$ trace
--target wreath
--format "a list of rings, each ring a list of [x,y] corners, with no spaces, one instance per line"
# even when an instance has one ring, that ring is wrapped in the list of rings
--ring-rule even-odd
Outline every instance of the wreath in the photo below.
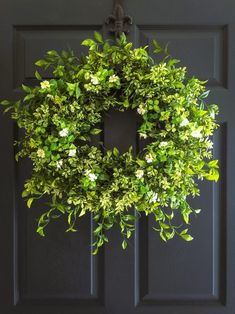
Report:
[[[124,34],[113,42],[103,39],[100,33],[95,32],[94,39],[86,39],[81,44],[89,48],[88,54],[80,58],[71,50],[59,52],[53,50],[47,52],[44,59],[37,61],[36,65],[44,70],[52,68],[53,79],[43,80],[37,70],[35,75],[40,84],[33,87],[21,85],[26,93],[25,97],[13,103],[5,100],[0,103],[7,107],[5,111],[12,109],[12,119],[16,120],[19,128],[24,128],[24,134],[18,142],[19,148],[15,159],[26,156],[31,159],[33,166],[31,177],[25,183],[22,195],[26,200],[29,208],[33,201],[45,196],[50,199],[47,211],[42,214],[38,220],[37,232],[44,237],[45,228],[51,220],[66,215],[68,223],[67,231],[76,231],[78,218],[91,213],[95,222],[93,252],[97,253],[98,249],[108,240],[108,230],[118,223],[122,239],[122,248],[126,248],[128,240],[135,229],[135,222],[142,214],[154,216],[156,223],[155,229],[165,242],[177,234],[186,241],[194,239],[188,232],[189,217],[191,213],[198,214],[200,210],[191,208],[186,197],[199,195],[198,180],[218,180],[218,160],[212,160],[212,145],[211,136],[218,125],[214,119],[219,110],[216,104],[206,105],[204,101],[210,91],[205,89],[205,83],[194,77],[188,78],[185,67],[175,66],[179,61],[170,57],[166,47],[162,49],[157,41],[153,41],[156,54],[161,57],[161,62],[155,62],[147,52],[147,47],[132,48],[132,43],[128,42]],[[125,153],[120,153],[118,148],[107,149],[101,140],[95,146],[91,139],[102,131],[100,125],[110,108],[123,112],[128,109],[135,110],[142,120],[137,132],[140,138],[149,139],[144,149],[135,155],[131,146]],[[181,216],[182,223],[175,222],[175,216]]]

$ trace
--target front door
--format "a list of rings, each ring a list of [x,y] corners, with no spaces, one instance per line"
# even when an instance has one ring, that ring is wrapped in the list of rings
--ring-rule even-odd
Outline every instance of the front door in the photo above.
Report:
[[[191,201],[194,208],[203,208],[202,213],[193,221],[191,232],[195,239],[189,243],[176,238],[165,244],[152,229],[152,219],[143,218],[137,223],[135,236],[130,240],[127,250],[123,251],[118,229],[111,230],[110,241],[97,256],[91,255],[92,225],[89,217],[81,218],[78,233],[64,233],[64,220],[48,225],[46,238],[41,238],[35,231],[40,208],[36,205],[29,209],[21,198],[21,193],[24,179],[30,174],[30,163],[25,160],[15,164],[13,143],[17,138],[18,131],[7,114],[0,117],[0,314],[135,314],[235,314],[235,213],[234,209],[235,197],[233,181],[235,177],[235,147],[234,143],[235,121],[235,2],[230,0],[181,0],[175,1],[137,0],[126,0],[124,4],[125,12],[133,17],[133,22],[128,37],[136,46],[148,44],[152,52],[152,40],[156,39],[163,44],[169,43],[170,53],[189,69],[189,75],[196,75],[202,80],[208,80],[207,87],[211,90],[209,102],[219,103],[220,111],[219,119],[220,127],[214,137],[214,156],[220,160],[221,175],[218,183],[201,183],[201,196]],[[112,1],[72,0],[68,1],[54,0],[29,1],[25,0],[3,0],[1,4],[0,23],[0,99],[15,99],[21,96],[20,84],[34,84],[35,61],[41,58],[47,50],[61,50],[70,47],[79,54],[85,50],[79,44],[86,38],[92,36],[94,30],[102,32],[105,38],[112,36],[105,22],[113,7]],[[136,139],[137,116],[131,112],[111,112],[104,122],[104,142],[107,149],[116,146],[124,152],[131,145],[137,149],[141,146]]]

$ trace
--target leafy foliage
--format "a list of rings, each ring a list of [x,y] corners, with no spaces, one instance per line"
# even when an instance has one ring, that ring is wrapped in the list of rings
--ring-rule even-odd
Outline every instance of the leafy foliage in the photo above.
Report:
[[[28,199],[27,204],[29,208],[33,201],[46,194],[50,197],[51,203],[46,212],[39,219],[37,232],[44,237],[44,229],[52,219],[66,214],[68,222],[68,231],[76,231],[78,218],[92,212],[95,223],[94,238],[94,254],[108,240],[107,232],[115,224],[119,224],[122,237],[122,246],[124,250],[133,231],[135,222],[142,214],[155,216],[157,230],[164,241],[171,239],[176,234],[188,241],[193,240],[186,229],[180,231],[181,227],[174,224],[174,217],[177,212],[181,213],[183,221],[188,226],[191,212],[197,214],[200,210],[193,210],[186,200],[189,195],[200,195],[196,179],[218,180],[218,160],[212,160],[212,143],[210,138],[217,125],[214,118],[218,111],[217,105],[207,105],[203,102],[209,92],[205,90],[205,83],[194,77],[187,78],[186,67],[175,67],[178,61],[166,55],[161,62],[155,63],[148,53],[147,46],[133,49],[131,43],[127,42],[124,34],[112,44],[96,32],[94,39],[85,39],[82,44],[89,48],[89,53],[80,59],[71,51],[48,51],[44,59],[37,61],[36,65],[43,69],[52,68],[54,78],[43,81],[41,75],[37,70],[35,76],[41,83],[37,87],[21,86],[26,94],[24,98],[12,104],[5,100],[1,104],[12,111],[12,117],[26,133],[20,142],[20,149],[15,158],[28,156],[33,164],[32,176],[26,181],[22,196]],[[127,152],[120,154],[117,148],[110,150],[92,145],[91,138],[102,131],[99,127],[104,115],[111,107],[123,112],[129,108],[135,110],[142,116],[142,122],[138,130],[139,137],[152,139],[144,150],[135,155],[131,147]],[[167,53],[167,48],[162,49],[158,43],[154,41],[155,53]],[[136,215],[132,214],[132,208],[136,209]]]

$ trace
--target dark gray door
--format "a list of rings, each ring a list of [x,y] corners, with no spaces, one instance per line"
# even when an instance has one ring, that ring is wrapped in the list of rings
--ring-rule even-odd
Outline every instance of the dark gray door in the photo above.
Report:
[[[42,240],[35,232],[36,218],[40,215],[37,206],[28,210],[20,195],[24,178],[30,173],[30,165],[25,161],[16,165],[14,161],[13,141],[17,138],[17,131],[8,115],[0,117],[0,314],[7,314],[105,314],[174,314],[235,314],[235,213],[234,209],[235,147],[234,143],[235,121],[235,2],[231,0],[181,0],[175,1],[137,0],[126,0],[125,5],[126,12],[134,18],[129,37],[136,45],[151,45],[152,39],[157,39],[162,43],[169,42],[172,55],[182,60],[182,64],[188,67],[190,72],[206,80],[211,91],[210,101],[220,104],[220,128],[214,137],[214,156],[220,160],[221,176],[219,183],[202,183],[200,197],[192,201],[194,207],[203,208],[202,213],[193,222],[192,230],[195,240],[189,243],[176,238],[165,245],[151,227],[151,219],[142,218],[137,225],[135,236],[130,242],[127,251],[122,251],[118,229],[110,233],[110,243],[96,256],[91,255],[90,249],[92,225],[89,217],[81,218],[79,233],[65,234],[62,220],[48,227],[48,236]],[[80,53],[80,42],[97,30],[103,32],[106,39],[109,34],[103,22],[111,12],[113,3],[109,0],[96,1],[88,0],[44,0],[38,1],[20,0],[1,0],[0,17],[0,98],[16,98],[21,95],[19,88],[22,83],[34,84],[34,61],[41,58],[47,50],[71,47]],[[136,140],[136,116],[132,112],[120,113],[112,112],[104,122],[104,140],[107,147],[118,146],[123,152],[131,143],[137,150],[140,145]]]

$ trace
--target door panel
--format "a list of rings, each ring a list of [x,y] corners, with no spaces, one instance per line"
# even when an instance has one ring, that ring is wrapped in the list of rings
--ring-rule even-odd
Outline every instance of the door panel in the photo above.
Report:
[[[34,204],[30,210],[20,196],[24,181],[30,174],[30,163],[25,160],[15,164],[13,142],[18,138],[18,130],[7,115],[0,116],[0,249],[2,253],[0,261],[0,314],[76,314],[135,314],[233,314],[235,310],[235,250],[235,225],[233,180],[235,176],[234,157],[235,111],[234,107],[235,99],[235,3],[230,0],[221,1],[217,0],[195,1],[180,0],[175,3],[169,0],[161,1],[128,0],[124,2],[127,13],[134,18],[128,38],[137,46],[149,44],[149,54],[153,49],[151,40],[156,39],[163,45],[169,42],[170,53],[181,61],[180,65],[187,66],[189,75],[196,75],[202,80],[208,80],[207,86],[211,91],[209,102],[220,104],[219,122],[221,126],[214,136],[214,157],[220,160],[221,177],[218,183],[200,182],[201,196],[191,200],[192,207],[202,208],[201,214],[192,220],[191,232],[195,239],[188,243],[176,238],[165,244],[152,229],[153,219],[144,217],[136,223],[136,232],[126,251],[121,250],[121,240],[117,226],[108,234],[110,241],[96,257],[91,254],[92,230],[91,216],[80,219],[77,233],[65,233],[66,223],[63,219],[51,223],[47,229],[47,237],[42,239],[35,231],[37,220],[46,200]],[[104,22],[112,10],[112,1],[50,0],[37,2],[10,0],[3,0],[0,16],[0,65],[1,71],[0,98],[16,99],[21,96],[20,87],[22,83],[32,85],[36,83],[34,76],[35,68],[34,63],[48,50],[61,50],[70,47],[80,55],[86,53],[86,48],[80,46],[82,39],[92,36],[94,30],[101,31],[106,39],[111,36]],[[131,144],[136,152],[142,149],[146,143],[138,139],[136,132],[139,122],[138,116],[132,110],[122,113],[112,110],[105,116],[102,137],[106,148],[118,147],[123,153]],[[44,77],[49,79],[51,74],[47,72]]]

